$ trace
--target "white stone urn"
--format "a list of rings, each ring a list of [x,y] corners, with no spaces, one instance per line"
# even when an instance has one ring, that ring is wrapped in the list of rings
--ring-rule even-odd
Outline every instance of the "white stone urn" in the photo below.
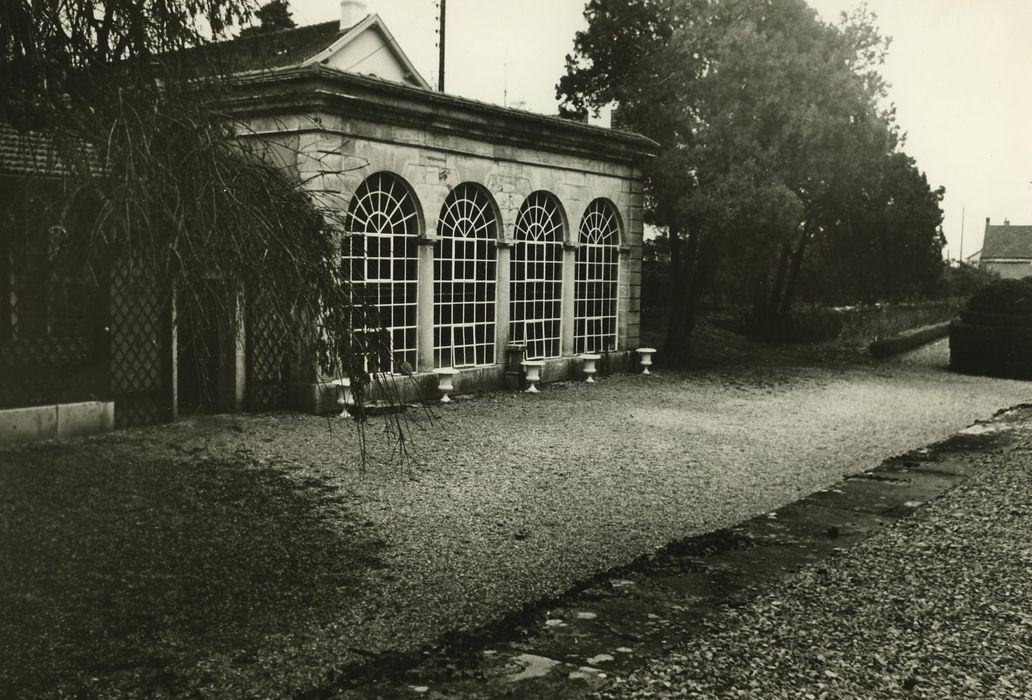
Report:
[[[336,387],[336,393],[337,395],[336,402],[340,409],[340,416],[345,416],[347,413],[347,407],[354,403],[351,390],[350,379],[343,378],[332,381],[331,385]]]
[[[438,368],[433,371],[438,377],[439,383],[438,387],[442,395],[440,401],[442,403],[447,403],[451,401],[449,395],[454,389],[454,377],[460,373],[460,370],[453,368]]]
[[[527,360],[521,362],[526,374],[526,382],[527,384],[526,393],[540,393],[536,385],[541,381],[541,372],[544,365],[544,361],[538,360]]]
[[[596,366],[596,362],[600,359],[600,355],[587,353],[580,355],[580,356],[583,361],[583,371],[586,376],[585,383],[595,383],[594,376],[597,371]]]
[[[652,364],[652,355],[657,352],[655,348],[644,347],[636,349],[640,357],[640,363],[643,368],[642,375],[648,375],[651,373],[649,369]]]

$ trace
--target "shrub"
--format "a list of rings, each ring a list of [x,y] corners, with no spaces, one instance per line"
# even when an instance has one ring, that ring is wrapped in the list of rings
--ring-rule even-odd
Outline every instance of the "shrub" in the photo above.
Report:
[[[748,335],[758,339],[774,342],[789,343],[818,343],[836,339],[843,329],[843,316],[833,309],[814,305],[790,309],[788,317],[781,319],[766,319],[754,316],[747,328]],[[734,330],[728,323],[727,329]]]
[[[1012,315],[1032,315],[1032,284],[1022,280],[998,280],[993,282],[974,293],[968,301],[966,309],[973,312],[989,314]]]

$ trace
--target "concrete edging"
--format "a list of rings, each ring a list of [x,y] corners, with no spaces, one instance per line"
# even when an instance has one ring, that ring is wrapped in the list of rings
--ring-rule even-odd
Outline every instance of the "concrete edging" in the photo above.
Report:
[[[45,440],[62,440],[112,431],[114,427],[115,405],[113,401],[92,401],[17,408],[0,410],[0,443],[12,444]]]
[[[878,339],[870,343],[868,348],[871,355],[881,358],[887,357],[911,350],[920,346],[945,337],[949,334],[950,321],[946,321],[913,329],[885,339]]]

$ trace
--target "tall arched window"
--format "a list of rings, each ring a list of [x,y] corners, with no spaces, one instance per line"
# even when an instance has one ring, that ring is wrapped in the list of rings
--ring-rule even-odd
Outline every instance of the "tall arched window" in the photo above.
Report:
[[[478,186],[467,183],[454,188],[443,205],[438,222],[438,240],[435,246],[434,324],[435,360],[437,366],[467,367],[493,364],[495,360],[495,308],[497,219],[490,196]]]
[[[511,260],[511,309],[510,342],[525,343],[527,359],[542,359],[560,356],[563,220],[557,199],[547,192],[534,192],[523,203],[517,217]]]
[[[375,308],[381,328],[387,329],[391,346],[391,367],[381,366],[385,362],[372,360],[371,371],[389,371],[397,368],[403,361],[414,367],[416,362],[417,336],[417,247],[419,220],[415,198],[399,177],[387,173],[377,173],[364,180],[356,191],[348,210],[347,223],[348,238],[344,247],[345,262],[356,301]],[[369,327],[355,332],[375,332],[377,328]]]
[[[606,199],[596,199],[590,203],[581,221],[579,233],[579,244],[576,255],[575,300],[575,327],[574,336],[575,352],[579,353],[604,351],[617,348],[617,290],[619,259],[619,220],[615,207]]]

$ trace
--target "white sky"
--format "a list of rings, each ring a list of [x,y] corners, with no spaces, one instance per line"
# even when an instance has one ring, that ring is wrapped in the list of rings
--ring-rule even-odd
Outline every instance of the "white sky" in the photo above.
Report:
[[[932,186],[946,186],[944,230],[950,258],[959,256],[963,209],[965,257],[980,248],[986,216],[996,225],[1008,217],[1013,224],[1032,224],[1032,81],[1024,71],[1032,69],[1032,0],[868,0],[868,5],[878,14],[880,30],[894,40],[883,72],[892,85],[889,98],[897,105],[897,120],[908,135],[905,149],[926,173]],[[574,32],[584,27],[583,0],[452,0],[448,1],[446,90],[451,94],[553,114],[557,110],[553,87],[563,72],[565,55],[571,51]],[[378,12],[424,78],[437,85],[436,0],[367,0],[369,12]],[[338,17],[338,0],[292,0],[295,21],[306,25]],[[807,0],[828,20],[857,5],[859,0]]]

